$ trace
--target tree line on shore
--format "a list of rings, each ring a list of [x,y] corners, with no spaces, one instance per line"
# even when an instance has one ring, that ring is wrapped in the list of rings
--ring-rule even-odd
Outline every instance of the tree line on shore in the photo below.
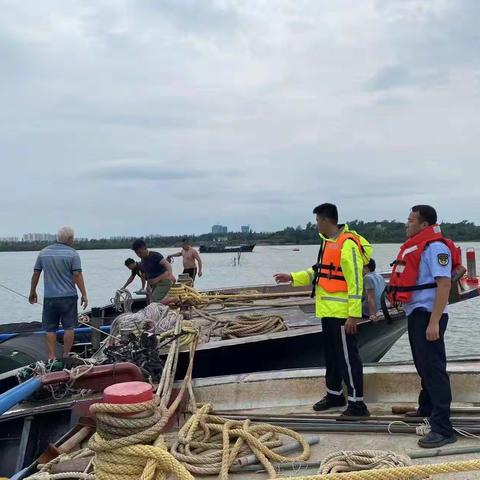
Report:
[[[187,237],[194,246],[219,240],[227,245],[236,245],[244,243],[250,243],[274,245],[303,244],[318,244],[318,233],[314,224],[309,222],[304,226],[290,227],[274,232],[253,232],[248,233],[230,232],[220,236],[211,233],[198,235],[152,236],[146,237],[147,243],[152,248],[180,246],[183,239]],[[372,243],[402,243],[405,239],[405,222],[387,221],[389,220],[366,222],[359,220],[348,222],[349,227],[365,237]],[[445,236],[457,242],[464,241],[480,241],[480,227],[469,221],[464,220],[457,223],[441,223],[442,231]],[[112,239],[96,239],[80,240],[75,243],[75,248],[79,250],[118,249],[130,249],[134,237],[125,237]],[[36,251],[41,249],[51,242],[0,242],[0,251]]]

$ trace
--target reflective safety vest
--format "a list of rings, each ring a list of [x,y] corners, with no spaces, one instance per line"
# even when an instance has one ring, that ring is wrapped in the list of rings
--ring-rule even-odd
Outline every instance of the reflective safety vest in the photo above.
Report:
[[[320,234],[321,246],[316,264],[305,271],[291,272],[293,285],[297,287],[313,285],[314,289],[311,296],[315,296],[316,316],[320,318],[338,318],[345,319],[349,317],[361,317],[361,304],[363,285],[362,267],[370,260],[373,248],[367,240],[354,231],[350,231],[347,224],[339,227],[340,231],[336,238],[327,238]],[[339,262],[334,262],[335,270],[330,269],[330,264],[333,260],[329,261],[327,268],[321,268],[323,255],[325,248],[329,249],[341,241],[342,246],[338,248]],[[343,277],[342,291],[330,291],[322,286],[326,278],[323,274],[330,276]],[[328,282],[326,287],[332,289],[332,284]],[[318,272],[322,273],[322,277],[317,277]],[[349,235],[353,235],[356,239],[351,239]],[[330,280],[338,280],[338,278],[330,278]],[[356,240],[360,241],[360,248]]]
[[[393,267],[388,286],[386,288],[387,297],[392,305],[404,304],[409,302],[414,291],[426,289],[437,288],[436,282],[425,284],[417,285],[421,255],[430,243],[437,241],[441,241],[449,248],[452,260],[451,267],[452,272],[458,268],[461,264],[461,257],[453,241],[443,237],[440,226],[436,224],[428,227],[406,241],[401,247],[398,255],[396,259],[393,263]],[[445,265],[448,265],[449,260],[446,254]]]
[[[340,234],[334,243],[325,241],[322,246],[319,256],[319,262],[312,267],[316,274],[316,281],[318,285],[328,292],[348,292],[348,286],[342,271],[341,262],[341,253],[344,242],[349,239],[355,242],[358,247],[360,254],[365,257],[362,253],[364,249],[362,244],[358,235],[348,231]]]

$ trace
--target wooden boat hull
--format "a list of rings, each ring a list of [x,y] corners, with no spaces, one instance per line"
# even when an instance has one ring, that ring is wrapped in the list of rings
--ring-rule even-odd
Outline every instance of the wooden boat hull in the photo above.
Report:
[[[213,376],[288,369],[321,367],[325,365],[324,348],[324,337],[321,326],[317,320],[315,325],[293,329],[283,332],[255,336],[247,338],[224,340],[200,345],[197,349],[193,375],[194,379]],[[365,363],[378,362],[390,349],[399,338],[407,331],[407,318],[403,315],[395,315],[390,325],[385,321],[374,323],[367,320],[360,323],[357,336],[360,354]],[[188,364],[188,353],[185,349],[180,355],[177,371],[177,378],[183,378]]]
[[[290,368],[306,368],[319,367],[325,365],[324,354],[323,335],[319,319],[315,318],[314,303],[307,297],[294,301],[299,304],[290,306],[282,306],[279,299],[273,301],[278,307],[258,305],[224,309],[232,319],[241,314],[263,313],[281,315],[289,327],[287,331],[228,340],[212,341],[198,346],[196,361],[193,374],[194,378]],[[358,342],[361,356],[365,362],[378,362],[405,332],[407,327],[406,319],[403,314],[394,315],[391,325],[382,320],[376,324],[366,320],[359,324]],[[296,292],[300,290],[286,286],[272,286],[250,287],[263,294]],[[176,378],[183,377],[188,363],[188,353],[186,348],[180,355]],[[109,305],[100,309],[101,315],[107,325],[118,315],[113,306]],[[10,381],[1,378],[1,374],[12,369],[11,362],[5,364],[8,368],[2,368],[2,362],[0,357],[0,393],[13,386]],[[133,312],[145,307],[145,298],[134,299]],[[221,289],[222,293],[234,294],[243,292],[244,288]],[[84,349],[84,343],[89,341],[89,336],[83,334],[76,339]],[[19,338],[11,338],[0,345],[0,350],[7,347],[9,343],[18,342]],[[24,330],[36,331],[38,325],[25,325]],[[30,355],[27,361],[16,363],[17,368],[32,362]],[[23,333],[21,337],[26,337],[28,333]]]

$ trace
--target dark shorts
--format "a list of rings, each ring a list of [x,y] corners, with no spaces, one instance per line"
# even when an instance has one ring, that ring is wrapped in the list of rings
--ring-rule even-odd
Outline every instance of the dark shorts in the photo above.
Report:
[[[194,282],[197,272],[197,268],[185,268],[183,271],[184,274],[188,274],[192,279]]]
[[[167,295],[169,291],[173,284],[171,280],[166,279],[158,282],[155,285],[151,286],[151,303],[160,303]]]
[[[54,332],[59,328],[60,322],[64,330],[72,330],[77,326],[78,318],[78,296],[73,297],[44,298],[42,321],[42,326],[45,331],[50,332]]]

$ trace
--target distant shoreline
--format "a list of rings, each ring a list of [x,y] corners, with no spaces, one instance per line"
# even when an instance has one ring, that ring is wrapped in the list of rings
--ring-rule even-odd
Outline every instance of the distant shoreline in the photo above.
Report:
[[[251,244],[273,246],[319,244],[318,233],[314,224],[308,222],[306,226],[288,227],[276,232],[253,232],[247,233],[231,232],[220,235],[211,234],[163,236],[147,236],[145,240],[150,248],[171,248],[180,247],[183,239],[188,238],[193,245],[205,244],[217,241],[229,246],[244,244]],[[349,227],[365,237],[370,243],[381,244],[404,243],[405,239],[405,223],[385,220],[381,221],[366,222],[355,220],[348,223]],[[442,231],[445,236],[457,242],[480,242],[480,227],[471,222],[466,220],[456,223],[441,223]],[[75,243],[75,249],[83,250],[130,249],[135,237],[121,237],[123,238],[81,240]],[[38,251],[53,242],[0,242],[0,252],[31,251]]]

